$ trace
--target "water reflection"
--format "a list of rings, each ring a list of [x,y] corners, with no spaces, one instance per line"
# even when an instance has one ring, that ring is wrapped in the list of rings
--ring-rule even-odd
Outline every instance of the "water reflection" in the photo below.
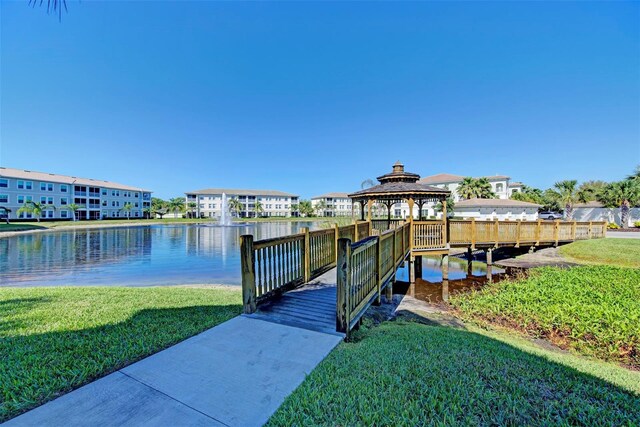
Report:
[[[112,285],[140,286],[151,285],[201,284],[208,283],[240,284],[239,238],[243,234],[254,234],[255,239],[276,237],[299,232],[301,227],[319,228],[319,224],[311,222],[273,222],[234,227],[222,227],[203,225],[167,225],[81,229],[21,235],[0,239],[0,286]]]
[[[443,282],[442,271],[442,257],[423,257],[422,272],[422,279],[417,278],[414,289],[415,298],[433,303],[439,303],[448,301],[450,295],[480,288],[488,283],[487,276],[487,265],[479,261],[472,261],[471,272],[468,271],[468,265],[467,260],[451,256],[449,258],[449,267],[448,280]],[[398,271],[397,279],[400,283],[394,286],[394,292],[401,293],[407,293],[409,280],[408,267],[406,265]],[[493,265],[491,273],[494,281],[504,277],[504,270]]]

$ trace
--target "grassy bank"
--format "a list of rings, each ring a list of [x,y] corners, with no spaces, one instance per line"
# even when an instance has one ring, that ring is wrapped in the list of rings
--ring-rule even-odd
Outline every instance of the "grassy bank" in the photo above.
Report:
[[[514,328],[532,337],[542,337],[564,348],[571,348],[583,354],[630,365],[640,369],[640,270],[606,266],[585,266],[564,270],[549,267],[533,270],[528,278],[502,282],[488,286],[479,291],[452,297],[450,302],[466,317]]]
[[[614,265],[626,267],[640,268],[640,239],[625,239],[608,238],[604,239],[590,240],[579,241],[560,247],[560,253],[566,257],[581,263]]]
[[[64,227],[88,227],[103,226],[126,225],[136,225],[145,224],[149,225],[156,224],[166,224],[183,223],[187,224],[209,222],[216,222],[209,219],[192,219],[178,218],[156,219],[149,219],[131,218],[133,219],[101,220],[65,221],[59,221],[25,222],[6,224],[0,224],[0,232],[7,231],[22,231],[21,227],[26,230],[32,229],[52,229]],[[12,230],[11,227],[18,227],[18,230]]]
[[[241,310],[241,293],[234,290],[198,288],[103,288],[75,287],[71,288],[0,288],[0,422],[86,383],[187,338],[239,314]]]
[[[357,342],[340,344],[307,378],[270,419],[270,426],[311,425],[398,425],[405,426],[428,425],[636,425],[640,423],[640,374],[602,362],[589,361],[572,355],[542,349],[522,340],[488,332],[401,322],[387,322],[378,327],[361,331]]]
[[[43,230],[48,227],[32,224],[27,224],[23,223],[17,224],[12,224],[0,223],[0,233],[5,232],[20,232],[24,231]]]

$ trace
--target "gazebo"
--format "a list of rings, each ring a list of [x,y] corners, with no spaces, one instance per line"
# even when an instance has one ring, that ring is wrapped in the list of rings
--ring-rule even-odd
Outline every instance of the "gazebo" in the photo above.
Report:
[[[360,203],[361,219],[365,220],[364,207],[367,206],[367,220],[371,220],[372,205],[379,202],[387,207],[387,225],[391,224],[391,209],[393,205],[406,201],[409,206],[409,221],[412,223],[414,206],[418,205],[418,220],[422,219],[423,206],[430,202],[442,202],[443,218],[446,218],[446,200],[451,191],[436,187],[418,183],[420,176],[414,173],[405,172],[403,164],[398,161],[393,166],[393,172],[377,177],[380,184],[348,195],[354,203]]]

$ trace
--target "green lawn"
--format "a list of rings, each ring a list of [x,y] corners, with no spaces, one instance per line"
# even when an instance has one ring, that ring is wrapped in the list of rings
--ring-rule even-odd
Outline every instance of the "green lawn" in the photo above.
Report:
[[[560,253],[566,257],[581,263],[614,265],[626,267],[640,268],[640,239],[605,238],[607,239],[585,240],[579,241],[560,247]]]
[[[0,288],[0,422],[64,393],[233,317],[241,312],[241,292],[227,289],[160,287],[145,288],[66,287],[62,288]]]
[[[455,295],[451,299],[451,304],[466,317],[514,328],[530,336],[545,338],[564,348],[571,348],[582,354],[622,363],[640,368],[640,269],[635,269],[607,266],[582,266],[569,269],[560,269],[548,267],[532,270],[527,278],[510,281],[504,281],[484,287],[481,291]]]
[[[341,426],[366,425],[420,426],[425,425],[457,426],[462,425],[529,425],[536,426],[559,425],[640,425],[640,373],[628,370],[602,362],[587,360],[571,355],[542,349],[522,340],[472,329],[464,330],[399,321],[384,323],[377,327],[361,331],[356,342],[342,343],[315,369],[270,419],[270,426],[313,425]]]
[[[26,223],[12,224],[0,223],[0,233],[5,232],[28,231],[42,229],[46,229],[47,227],[37,225],[33,224],[24,224]]]

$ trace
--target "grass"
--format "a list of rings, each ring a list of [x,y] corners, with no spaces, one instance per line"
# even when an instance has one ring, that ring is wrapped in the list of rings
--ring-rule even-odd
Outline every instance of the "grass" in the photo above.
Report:
[[[162,287],[142,288],[64,287],[60,288],[0,288],[0,422],[91,381],[227,320],[241,312],[241,292],[230,289]]]
[[[607,238],[605,239],[587,240],[579,241],[560,247],[560,253],[566,257],[581,263],[615,265],[625,267],[640,268],[640,239]]]
[[[548,267],[532,270],[529,277],[490,285],[479,291],[453,296],[451,302],[465,317],[502,325],[519,330],[532,337],[542,337],[564,348],[572,349],[582,354],[629,365],[640,369],[640,269],[635,269],[607,266],[582,266],[569,269],[560,269]]]
[[[0,233],[5,232],[10,232],[29,231],[41,229],[46,229],[46,227],[33,224],[26,224],[22,223],[18,224],[12,224],[0,223]]]
[[[449,426],[468,425],[603,425],[640,425],[640,374],[602,362],[596,362],[557,352],[542,349],[519,339],[480,330],[465,330],[396,321],[360,331],[358,341],[342,343],[313,371],[270,419],[269,426],[312,425],[396,425],[400,426],[433,425]]]

